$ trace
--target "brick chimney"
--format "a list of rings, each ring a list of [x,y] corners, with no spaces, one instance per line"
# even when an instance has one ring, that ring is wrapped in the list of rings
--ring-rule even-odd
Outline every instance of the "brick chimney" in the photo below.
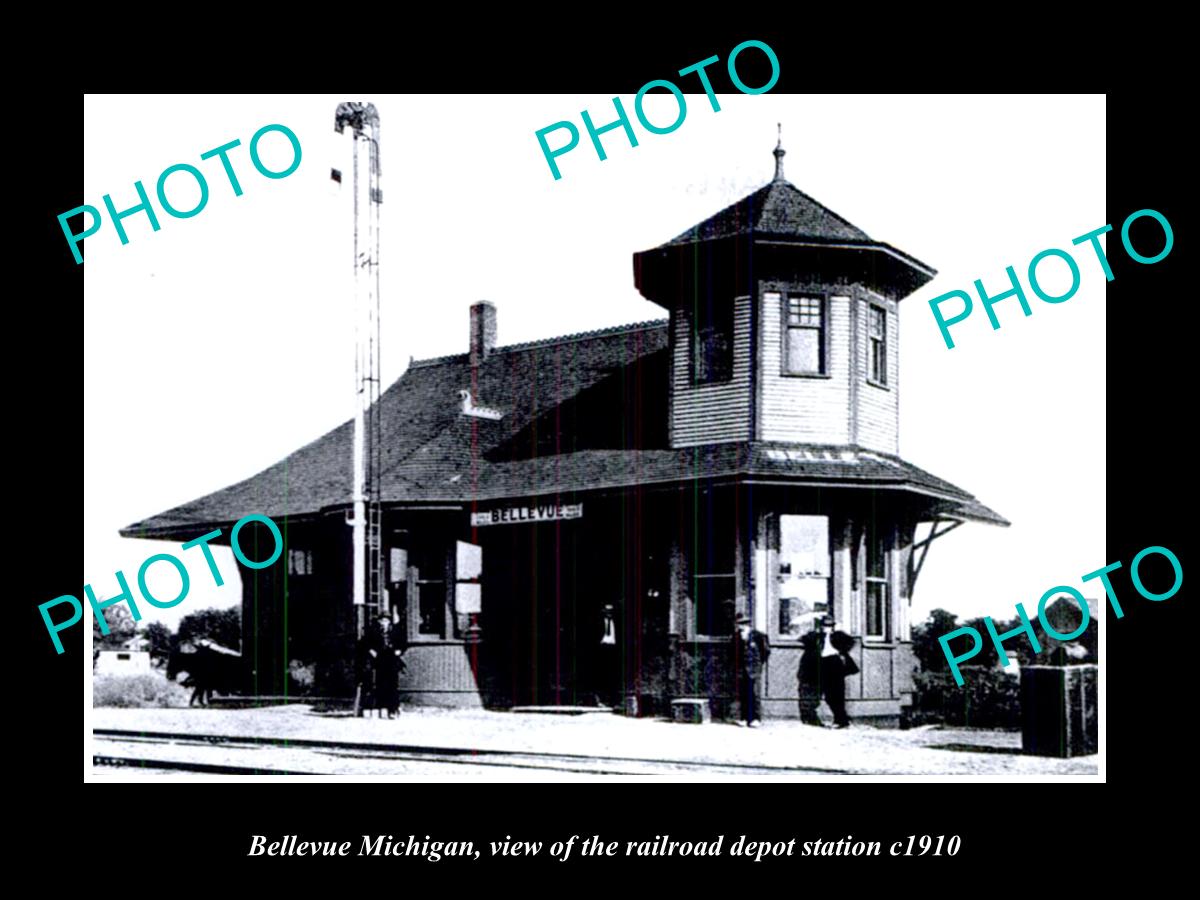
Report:
[[[482,301],[470,306],[470,326],[469,359],[471,366],[477,366],[485,360],[496,345],[497,337],[497,316],[496,307],[488,301]]]

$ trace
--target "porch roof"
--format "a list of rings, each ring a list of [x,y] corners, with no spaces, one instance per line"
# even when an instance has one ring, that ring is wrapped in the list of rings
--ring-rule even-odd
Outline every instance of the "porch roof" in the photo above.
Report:
[[[664,487],[702,481],[736,480],[746,482],[907,491],[928,497],[931,515],[1003,525],[1010,523],[967,492],[903,460],[856,448],[790,445],[783,447],[745,441],[676,449],[588,450],[529,459],[492,462],[484,458],[448,459],[436,456],[419,472],[409,470],[407,477],[388,478],[385,505],[459,504],[463,505],[644,487]],[[303,517],[350,505],[349,479],[313,480],[290,466],[276,466],[244,482],[133,525],[120,532],[127,537],[191,537],[200,529],[230,524],[250,512],[259,512],[277,519]]]

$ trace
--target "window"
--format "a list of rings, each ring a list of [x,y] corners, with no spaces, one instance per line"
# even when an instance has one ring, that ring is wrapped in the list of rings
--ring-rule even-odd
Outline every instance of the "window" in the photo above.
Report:
[[[399,547],[390,547],[388,555],[388,584],[404,583],[407,579],[408,571],[408,555],[406,549]]]
[[[446,596],[445,571],[446,562],[441,547],[425,547],[411,550],[409,556],[410,582],[414,596],[409,599],[417,614],[416,633],[420,636],[442,637],[446,635]]]
[[[729,303],[719,308],[714,308],[711,301],[707,307],[693,310],[694,318],[692,333],[692,375],[694,384],[704,384],[730,381],[732,374],[733,352],[733,304]]]
[[[798,638],[812,627],[813,620],[828,610],[831,561],[829,546],[829,521],[827,516],[781,515],[780,522],[778,589],[779,636],[783,638]]]
[[[734,514],[724,504],[718,506],[710,495],[699,500],[703,507],[699,512],[693,547],[693,568],[694,634],[701,636],[727,636],[732,634],[738,581],[737,558],[737,533]]]
[[[456,541],[455,602],[455,637],[461,638],[466,636],[471,625],[478,624],[478,617],[481,612],[481,599],[482,547],[462,541]]]
[[[388,548],[387,561],[388,566],[386,587],[388,604],[395,622],[399,623],[400,632],[407,642],[410,632],[410,626],[408,618],[408,570],[406,549],[392,546]]]
[[[877,384],[887,386],[887,314],[885,309],[871,304],[868,310],[869,342],[869,380]]]
[[[825,301],[823,297],[807,295],[788,295],[784,305],[785,327],[784,374],[824,374],[826,370],[825,361]]]
[[[889,575],[890,571],[887,532],[872,523],[865,536],[866,562],[865,568],[866,594],[866,637],[883,640],[888,639],[889,613]]]
[[[293,577],[298,576],[305,576],[313,574],[312,563],[312,551],[289,548],[288,559],[288,575]]]

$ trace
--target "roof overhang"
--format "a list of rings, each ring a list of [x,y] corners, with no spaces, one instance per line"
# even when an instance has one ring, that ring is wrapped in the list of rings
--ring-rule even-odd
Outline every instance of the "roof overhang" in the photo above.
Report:
[[[906,290],[891,290],[897,300],[902,299],[934,278],[937,273],[936,269],[886,243],[876,242],[823,242],[771,237],[755,237],[755,245],[788,247],[812,251],[818,254],[827,254],[834,251],[861,256],[866,270],[873,274],[877,271],[891,276],[890,281],[897,286],[907,286]]]
[[[859,283],[882,295],[901,300],[931,281],[937,273],[931,266],[885,243],[870,241],[826,241],[756,233],[665,245],[633,254],[634,285],[643,296],[669,311],[691,303],[695,297],[711,290],[736,296],[755,291],[758,280],[777,280],[795,273],[799,281],[837,283]]]
[[[836,480],[830,479],[816,480],[798,479],[784,480],[777,476],[769,478],[750,476],[740,480],[748,484],[802,487],[834,488],[852,490],[888,491],[914,494],[934,501],[927,510],[928,520],[940,518],[962,521],[971,521],[1007,527],[1010,522],[974,499],[965,499],[908,482],[881,483],[861,480]]]

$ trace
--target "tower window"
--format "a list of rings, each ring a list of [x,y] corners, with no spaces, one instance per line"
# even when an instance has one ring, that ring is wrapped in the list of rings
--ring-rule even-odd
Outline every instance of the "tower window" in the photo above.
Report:
[[[717,308],[710,302],[707,306],[695,309],[692,332],[692,372],[694,384],[704,384],[726,382],[732,378],[733,358],[733,308],[731,303]]]
[[[887,386],[887,317],[886,310],[880,307],[872,305],[868,307],[869,347],[869,380],[882,386]]]
[[[787,295],[784,305],[785,330],[784,374],[826,374],[825,328],[826,318],[825,297],[806,295]]]

